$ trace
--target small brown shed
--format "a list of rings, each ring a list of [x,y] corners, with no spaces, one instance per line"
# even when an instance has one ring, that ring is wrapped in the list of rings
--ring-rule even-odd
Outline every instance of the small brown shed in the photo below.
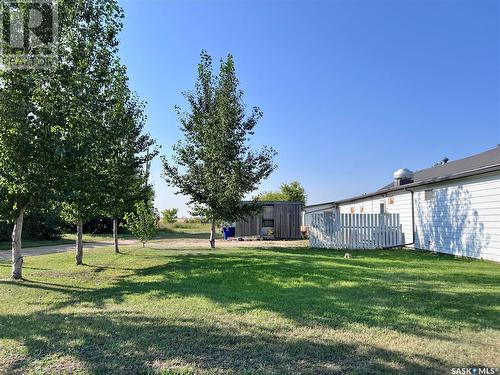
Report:
[[[262,206],[261,212],[252,216],[247,216],[236,222],[236,237],[259,237],[265,239],[301,239],[300,227],[301,223],[301,210],[302,206],[301,202],[259,202],[258,204]]]

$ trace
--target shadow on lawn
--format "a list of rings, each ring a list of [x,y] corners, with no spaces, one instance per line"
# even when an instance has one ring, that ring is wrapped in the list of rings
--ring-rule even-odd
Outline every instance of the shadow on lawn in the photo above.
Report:
[[[382,373],[395,371],[388,363],[398,363],[400,373],[433,373],[446,366],[433,358],[424,357],[408,359],[404,353],[366,346],[361,352],[356,344],[348,345],[335,342],[292,338],[286,339],[259,326],[249,326],[238,329],[227,327],[218,328],[206,322],[168,319],[111,312],[64,316],[57,310],[79,304],[101,308],[110,302],[121,304],[127,296],[140,295],[149,301],[198,296],[206,297],[231,312],[242,313],[260,309],[276,313],[303,326],[338,328],[354,323],[436,339],[453,340],[448,334],[450,326],[476,329],[497,328],[500,323],[495,309],[499,302],[498,294],[482,290],[469,291],[472,285],[497,285],[497,275],[467,274],[467,262],[442,257],[442,268],[427,270],[436,260],[405,251],[386,251],[354,253],[355,260],[343,260],[338,252],[281,249],[258,252],[183,254],[168,256],[168,263],[142,269],[120,268],[125,274],[114,280],[111,286],[87,289],[78,287],[32,281],[12,285],[22,288],[34,288],[64,293],[65,297],[44,312],[26,316],[0,316],[0,337],[23,341],[28,351],[27,361],[54,355],[73,356],[93,372],[140,372],[152,369],[154,360],[193,364],[196,368],[287,373]],[[13,370],[25,364],[12,362],[9,366]],[[96,265],[98,273],[107,267]],[[460,292],[460,287],[470,288],[465,292]]]
[[[494,306],[500,304],[498,293],[479,290],[469,291],[479,282],[481,286],[497,286],[499,279],[496,275],[467,274],[463,272],[468,263],[445,256],[442,273],[425,273],[430,264],[435,265],[436,260],[429,257],[428,261],[409,252],[379,251],[380,263],[376,264],[362,257],[353,261],[332,257],[332,253],[318,251],[309,257],[304,257],[304,250],[274,249],[261,255],[240,253],[236,255],[211,253],[168,256],[168,263],[152,267],[139,269],[89,265],[97,274],[107,269],[122,270],[128,274],[116,280],[112,286],[84,290],[80,288],[34,281],[19,285],[23,287],[46,289],[65,293],[69,297],[51,307],[51,311],[83,302],[102,308],[107,300],[120,304],[125,296],[155,294],[151,298],[162,299],[176,297],[204,296],[232,311],[244,312],[259,309],[272,311],[302,324],[323,324],[329,327],[337,327],[352,323],[392,329],[401,332],[435,337],[440,333],[444,339],[450,325],[481,329],[499,327],[500,321]],[[154,276],[154,281],[136,279]],[[449,272],[453,266],[457,267],[456,272]],[[470,289],[463,292],[459,291],[463,287]],[[468,314],[462,313],[465,305]]]
[[[213,372],[232,371],[238,373],[305,373],[324,374],[353,372],[359,373],[384,374],[391,370],[390,363],[397,362],[402,373],[432,373],[432,368],[407,360],[399,353],[369,346],[360,351],[358,346],[338,343],[320,343],[310,340],[278,337],[272,332],[251,332],[252,327],[243,327],[245,334],[234,328],[220,328],[204,325],[197,321],[184,320],[168,321],[142,316],[115,313],[79,315],[67,315],[38,313],[29,317],[9,316],[0,316],[0,325],[6,328],[1,333],[3,338],[22,340],[30,356],[11,361],[4,370],[10,374],[36,360],[47,362],[47,356],[55,361],[64,358],[79,370],[86,370],[92,373],[122,373],[130,374],[150,372],[161,369],[161,362],[170,367],[189,367]],[[424,356],[417,356],[419,361],[437,367],[443,364]],[[57,364],[59,372],[66,370]]]

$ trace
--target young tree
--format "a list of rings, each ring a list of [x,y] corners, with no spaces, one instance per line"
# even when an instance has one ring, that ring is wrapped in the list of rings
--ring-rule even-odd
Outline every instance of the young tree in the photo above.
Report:
[[[141,242],[144,247],[149,240],[153,239],[157,231],[157,221],[158,215],[151,201],[146,202],[142,201],[135,205],[135,212],[126,213],[125,215],[126,225],[130,232]]]
[[[177,219],[178,210],[177,208],[174,208],[170,209],[166,209],[161,212],[162,217],[162,221],[165,223],[175,223]]]
[[[105,178],[102,182],[106,189],[104,213],[110,216],[113,220],[114,251],[119,254],[118,235],[118,220],[138,202],[153,199],[152,187],[146,182],[146,166],[159,153],[155,147],[155,140],[143,132],[145,124],[144,104],[129,90],[125,66],[120,69],[117,69],[110,91],[107,98],[108,102],[105,119],[108,130],[106,134],[108,145],[108,152],[103,164],[105,171]]]
[[[255,106],[250,115],[246,116],[243,101],[243,91],[239,89],[239,82],[236,77],[233,58],[230,54],[225,61],[221,61],[220,73],[217,77],[213,76],[211,58],[204,50],[201,54],[201,62],[198,67],[198,78],[194,92],[184,93],[190,108],[188,113],[183,113],[177,108],[184,138],[174,147],[172,160],[163,159],[165,179],[169,185],[177,187],[179,193],[189,196],[195,212],[209,218],[211,225],[210,246],[215,249],[215,221],[233,221],[255,210],[255,205],[243,205],[242,200],[247,194],[255,190],[263,179],[267,178],[275,168],[273,160],[276,153],[273,149],[265,147],[256,153],[249,147],[249,139],[263,113]]]

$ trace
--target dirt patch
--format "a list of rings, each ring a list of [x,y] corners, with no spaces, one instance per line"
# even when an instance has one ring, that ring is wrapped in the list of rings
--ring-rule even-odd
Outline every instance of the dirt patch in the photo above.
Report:
[[[274,248],[278,247],[285,248],[296,247],[296,248],[308,246],[308,241],[304,240],[288,241],[243,241],[231,240],[227,241],[219,240],[216,243],[216,248],[268,248],[270,247]],[[167,239],[163,240],[157,240],[146,243],[147,247],[155,249],[190,249],[194,248],[199,249],[209,249],[209,239]]]

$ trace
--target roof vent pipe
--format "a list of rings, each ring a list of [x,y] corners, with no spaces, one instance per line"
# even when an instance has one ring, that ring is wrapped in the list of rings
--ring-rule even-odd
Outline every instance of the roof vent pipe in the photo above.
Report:
[[[414,181],[414,173],[408,169],[404,168],[406,169],[400,169],[393,173],[394,181],[394,186],[396,187],[404,185],[413,183]]]

